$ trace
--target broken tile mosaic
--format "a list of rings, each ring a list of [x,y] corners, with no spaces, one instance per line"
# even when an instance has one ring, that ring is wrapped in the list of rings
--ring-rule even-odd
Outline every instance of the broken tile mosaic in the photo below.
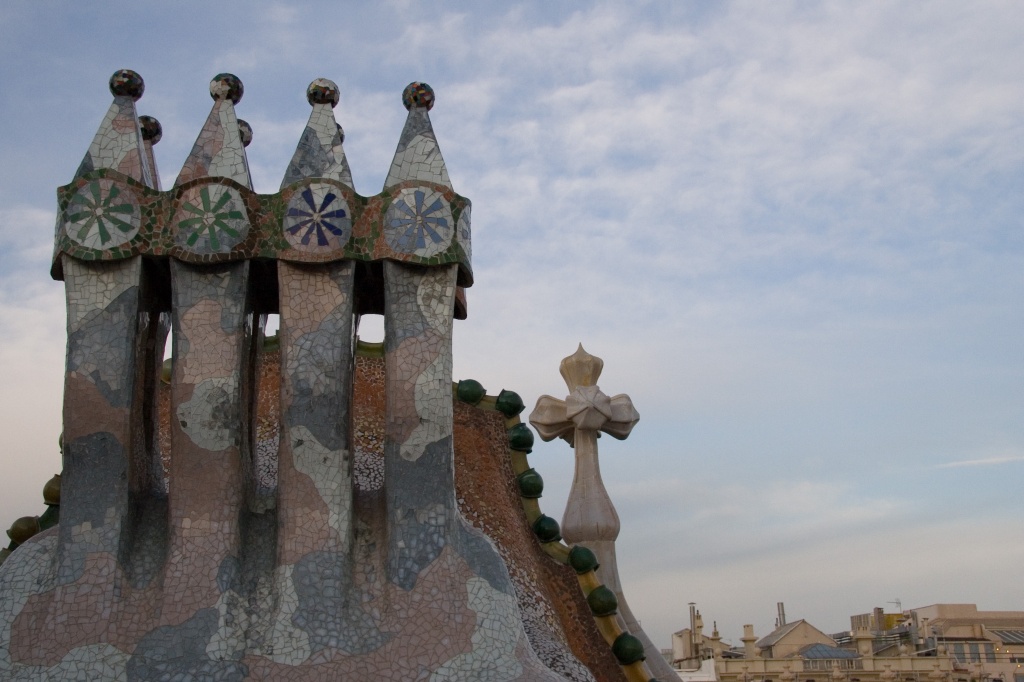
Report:
[[[334,110],[341,95],[335,82],[317,78],[306,91],[311,113],[276,195],[253,192],[246,150],[253,130],[235,114],[245,88],[236,76],[219,73],[210,84],[213,106],[171,191],[160,190],[153,148],[163,134],[157,119],[138,116],[134,106],[145,90],[141,77],[124,69],[111,77],[112,104],[71,184],[60,189],[52,275],[66,283],[68,332],[61,523],[26,540],[0,567],[0,678],[22,680],[305,680],[338,679],[619,682],[628,679],[602,641],[570,568],[549,559],[531,532],[510,469],[507,416],[453,402],[452,321],[472,281],[469,201],[454,191],[428,115],[436,97],[428,84],[412,83],[401,96],[408,115],[382,191],[367,198],[356,193]],[[385,315],[384,349],[373,358],[357,355],[358,317],[371,309]],[[280,313],[280,333],[266,340],[263,325],[269,313]],[[174,358],[163,373],[163,347],[169,332]]]

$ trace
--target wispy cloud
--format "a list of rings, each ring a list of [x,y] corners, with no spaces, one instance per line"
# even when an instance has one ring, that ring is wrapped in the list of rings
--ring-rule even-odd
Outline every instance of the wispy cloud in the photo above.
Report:
[[[1018,456],[1007,456],[955,461],[943,463],[935,466],[937,468],[983,467],[991,466],[995,466],[1013,463],[1024,462],[1024,456],[1016,455]]]

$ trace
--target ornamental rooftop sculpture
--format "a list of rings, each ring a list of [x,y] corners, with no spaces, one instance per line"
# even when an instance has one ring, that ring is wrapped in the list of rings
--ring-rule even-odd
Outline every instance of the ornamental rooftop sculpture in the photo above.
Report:
[[[630,631],[643,643],[649,667],[657,674],[667,676],[676,674],[660,655],[658,650],[646,635],[626,602],[618,570],[615,543],[620,531],[620,520],[601,477],[598,455],[597,440],[602,431],[620,440],[627,438],[640,417],[628,395],[620,394],[610,397],[596,384],[604,365],[602,360],[586,352],[581,343],[576,352],[561,361],[560,372],[570,392],[564,401],[545,395],[539,398],[528,420],[544,441],[562,437],[575,449],[575,472],[561,526],[565,540],[592,549],[600,565],[597,573],[617,603],[617,618],[622,629]]]
[[[542,483],[525,462],[533,436],[518,417],[523,401],[507,390],[491,400],[477,382],[460,382],[452,400],[452,320],[466,315],[463,287],[471,286],[469,201],[453,189],[427,113],[435,100],[430,86],[413,82],[402,95],[408,116],[382,192],[369,198],[355,192],[333,108],[339,97],[335,83],[319,78],[306,91],[312,111],[277,194],[254,193],[245,151],[253,131],[235,116],[243,83],[224,73],[210,83],[213,107],[172,189],[161,191],[152,147],[162,137],[158,122],[135,112],[145,84],[133,71],[118,71],[109,82],[114,101],[71,184],[60,188],[52,276],[65,282],[68,322],[60,522],[46,531],[31,523],[0,568],[0,678],[59,680],[587,680],[649,682],[642,644],[615,620],[615,600],[584,599],[603,595],[592,552],[558,542],[558,526],[536,506]],[[356,342],[358,319],[367,312],[385,315],[385,343],[377,349]],[[277,344],[264,343],[264,324],[268,313],[281,314]],[[162,387],[164,349],[169,333],[173,350],[168,387]]]

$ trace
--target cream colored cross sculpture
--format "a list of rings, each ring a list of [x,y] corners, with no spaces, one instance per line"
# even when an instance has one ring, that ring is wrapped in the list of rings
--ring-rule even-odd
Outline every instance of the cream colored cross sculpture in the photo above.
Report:
[[[601,430],[618,439],[625,439],[640,418],[628,395],[608,396],[595,384],[603,368],[603,360],[587,353],[580,344],[576,353],[562,360],[559,369],[571,393],[563,401],[543,394],[528,419],[543,440],[548,441],[560,436],[574,446],[576,459],[575,475],[561,527],[562,534],[568,542],[586,545],[597,553],[598,543],[613,543],[620,532],[620,521],[601,478],[598,458],[597,439]],[[610,565],[599,552],[599,560],[606,568]],[[601,570],[607,585],[611,582],[605,570]]]
[[[559,370],[571,393],[563,401],[547,395],[541,396],[529,418],[530,423],[545,442],[562,437],[575,448],[575,473],[560,531],[567,542],[585,546],[594,552],[600,564],[598,573],[603,583],[617,596],[620,625],[643,641],[647,656],[646,664],[658,678],[673,679],[675,675],[664,661],[631,612],[625,599],[617,571],[615,542],[620,530],[620,521],[602,480],[599,466],[597,440],[602,431],[621,441],[628,436],[640,418],[628,395],[622,394],[609,397],[596,385],[604,364],[600,358],[590,355],[580,344],[576,352],[562,360]]]

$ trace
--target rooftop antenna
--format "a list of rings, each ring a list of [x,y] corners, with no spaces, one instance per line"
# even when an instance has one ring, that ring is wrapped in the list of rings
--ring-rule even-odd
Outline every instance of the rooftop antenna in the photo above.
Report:
[[[689,602],[690,632],[690,654],[699,661],[699,657],[696,653],[698,650],[698,644],[696,634],[696,606],[694,602]]]

